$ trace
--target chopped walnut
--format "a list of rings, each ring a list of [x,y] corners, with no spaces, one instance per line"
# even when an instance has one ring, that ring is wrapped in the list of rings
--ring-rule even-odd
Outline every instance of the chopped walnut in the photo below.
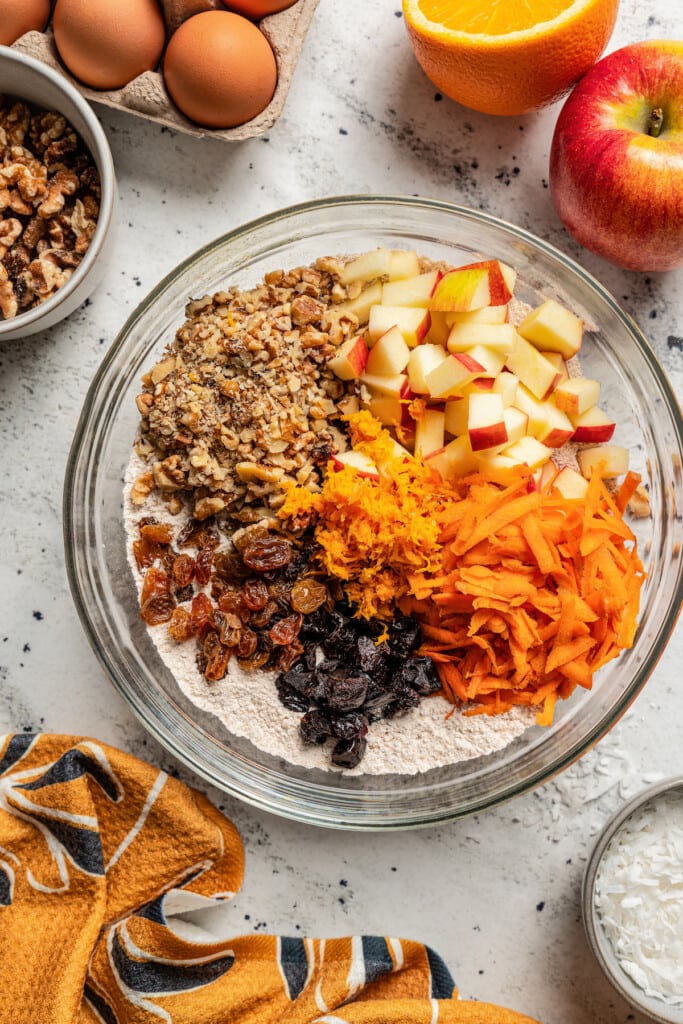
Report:
[[[23,230],[23,224],[16,218],[8,218],[0,222],[0,259],[4,258],[9,250],[21,235]]]
[[[65,283],[80,263],[92,240],[99,212],[100,188],[98,173],[89,152],[62,114],[38,109],[0,97],[0,316],[6,319],[13,317],[46,299]]]
[[[650,516],[651,512],[651,507],[648,492],[642,484],[639,484],[628,503],[628,510],[635,518],[646,518]]]
[[[131,488],[130,497],[134,505],[143,505],[154,489],[154,484],[153,475],[150,471],[139,476],[134,482]]]
[[[6,319],[16,316],[18,305],[14,284],[9,278],[6,270],[4,266],[0,265],[0,310]]]
[[[330,354],[357,327],[352,317],[331,317],[332,293],[340,291],[338,278],[319,265],[269,273],[262,285],[245,292],[235,288],[189,301],[185,320],[172,343],[142,379],[143,390],[137,399],[141,440],[152,449],[147,459],[160,494],[189,490],[193,504],[192,514],[199,518],[219,513],[235,520],[247,521],[260,510],[280,504],[283,484],[297,480],[313,491],[319,489],[323,467],[340,441],[330,422],[340,417],[335,401],[354,386],[337,380],[327,366]],[[333,341],[325,327],[332,322],[335,333]]]

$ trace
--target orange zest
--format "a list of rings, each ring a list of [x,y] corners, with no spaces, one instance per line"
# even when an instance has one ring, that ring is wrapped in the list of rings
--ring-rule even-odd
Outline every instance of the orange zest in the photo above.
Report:
[[[321,569],[342,581],[360,616],[389,618],[397,608],[422,623],[423,643],[420,652],[432,657],[446,698],[467,705],[467,713],[501,714],[516,705],[533,706],[540,724],[550,724],[557,699],[566,699],[578,685],[590,690],[594,672],[634,643],[643,573],[634,536],[621,514],[639,479],[629,472],[616,496],[611,496],[599,476],[592,475],[585,499],[566,499],[558,490],[538,491],[527,467],[478,472],[448,483],[421,461],[392,458],[387,434],[368,412],[351,417],[352,442],[380,467],[380,478],[364,477],[350,466],[328,473],[320,493],[312,494],[301,487],[290,487],[279,515],[291,525],[314,522]]]
[[[595,63],[609,41],[616,19],[619,0],[525,0],[524,4],[510,0],[403,0],[404,17],[410,40],[419,63],[432,82],[446,95],[464,105],[486,113],[504,115],[519,115],[543,106],[559,98]]]

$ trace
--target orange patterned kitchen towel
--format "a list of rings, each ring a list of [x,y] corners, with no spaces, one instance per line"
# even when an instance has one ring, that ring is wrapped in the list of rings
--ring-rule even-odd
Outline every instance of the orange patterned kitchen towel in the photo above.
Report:
[[[459,1001],[450,974],[439,956],[417,942],[369,936],[328,940],[253,935],[230,937],[226,902],[241,885],[245,861],[238,831],[201,794],[138,759],[93,740],[62,736],[17,734],[0,738],[0,1024],[320,1024],[533,1024],[529,1018],[486,1004]]]

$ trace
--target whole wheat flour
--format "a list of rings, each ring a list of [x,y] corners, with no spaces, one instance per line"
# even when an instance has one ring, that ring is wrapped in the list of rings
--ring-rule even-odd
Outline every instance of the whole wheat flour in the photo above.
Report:
[[[304,745],[299,734],[300,715],[285,708],[280,701],[275,686],[276,672],[243,671],[233,658],[224,679],[209,683],[196,666],[196,646],[191,643],[178,644],[170,637],[166,624],[148,630],[162,660],[188,699],[199,708],[216,716],[233,735],[246,738],[262,751],[295,765],[339,772],[329,761],[329,752],[318,746]],[[416,709],[404,715],[374,723],[369,730],[367,750],[360,766],[344,773],[354,775],[415,774],[489,754],[504,748],[534,723],[534,712],[527,708],[517,708],[498,716],[465,716],[439,695],[422,699]],[[143,506],[134,506],[129,497],[132,484],[146,466],[135,453],[128,466],[124,487],[124,518],[129,562],[139,595],[143,580],[132,554],[132,540],[137,534],[136,524],[141,517],[149,515],[168,519],[168,507],[152,493]],[[182,512],[175,521],[182,525]]]

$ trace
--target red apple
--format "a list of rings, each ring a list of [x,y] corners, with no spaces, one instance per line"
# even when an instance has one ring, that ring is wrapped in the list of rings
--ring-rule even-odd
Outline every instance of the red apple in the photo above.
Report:
[[[665,271],[683,264],[683,41],[659,40],[629,45],[603,58],[587,72],[566,101],[559,115],[551,147],[549,179],[552,199],[563,223],[581,244],[618,266],[640,271]]]
[[[369,457],[357,450],[349,450],[336,453],[332,456],[333,467],[337,472],[348,466],[358,472],[359,476],[375,480],[379,480],[379,474],[376,466]]]

